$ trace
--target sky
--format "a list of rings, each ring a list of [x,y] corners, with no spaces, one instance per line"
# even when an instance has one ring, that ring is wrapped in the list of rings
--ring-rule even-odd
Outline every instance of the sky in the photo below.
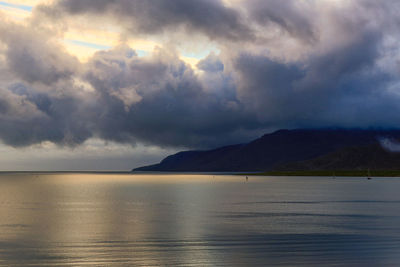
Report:
[[[158,162],[169,154],[188,149],[208,149],[225,145],[246,142],[277,129],[312,128],[400,128],[400,47],[399,22],[400,2],[396,0],[155,0],[7,0],[0,3],[0,170],[128,170],[139,166]]]

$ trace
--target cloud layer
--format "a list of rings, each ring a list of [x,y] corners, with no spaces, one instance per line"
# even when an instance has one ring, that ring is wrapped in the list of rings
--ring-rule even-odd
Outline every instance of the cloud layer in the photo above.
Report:
[[[167,31],[175,31],[180,28],[190,35],[194,32],[199,32],[213,39],[220,38],[224,38],[230,40],[238,40],[251,37],[251,30],[240,16],[238,11],[232,8],[226,7],[221,0],[175,0],[171,1],[159,0],[149,0],[145,1],[137,0],[120,0],[112,1],[102,0],[98,1],[84,0],[62,0],[57,2],[52,6],[41,6],[41,10],[47,15],[53,18],[60,16],[81,15],[96,16],[106,16],[120,24],[128,31],[134,34],[138,33],[145,34],[157,34]]]
[[[49,141],[60,145],[78,146],[90,138],[129,144],[143,143],[166,147],[205,148],[248,140],[266,131],[281,128],[312,127],[371,127],[396,128],[400,125],[399,50],[397,44],[400,39],[396,11],[400,6],[396,1],[379,2],[366,0],[340,1],[247,1],[181,0],[117,1],[61,0],[35,8],[32,19],[24,24],[13,23],[0,16],[0,138],[6,144],[18,147]],[[122,35],[171,36],[167,46],[156,48],[149,56],[141,57],[124,42],[110,50],[98,52],[86,62],[81,62],[67,52],[57,38],[68,26],[68,21],[78,17],[84,20],[103,20],[124,29]],[[182,61],[173,44],[196,42],[193,36],[201,36],[217,43],[220,54],[212,53],[200,61],[195,68]],[[60,27],[60,20],[66,24]]]

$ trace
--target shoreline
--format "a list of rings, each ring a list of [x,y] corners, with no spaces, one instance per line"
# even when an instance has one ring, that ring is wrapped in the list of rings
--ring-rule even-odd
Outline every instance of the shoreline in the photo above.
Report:
[[[311,170],[309,171],[273,171],[254,173],[241,173],[241,175],[254,176],[315,176],[336,177],[368,177],[368,170],[334,170],[336,171],[330,170]],[[400,177],[400,170],[370,170],[370,177]]]
[[[188,175],[215,175],[252,176],[295,176],[304,177],[308,176],[319,177],[368,177],[368,170],[302,170],[298,171],[278,171],[256,172],[142,172],[120,171],[0,171],[0,175],[38,175],[61,174],[87,174],[110,175],[110,174],[117,175]],[[370,177],[400,177],[400,170],[370,170]]]

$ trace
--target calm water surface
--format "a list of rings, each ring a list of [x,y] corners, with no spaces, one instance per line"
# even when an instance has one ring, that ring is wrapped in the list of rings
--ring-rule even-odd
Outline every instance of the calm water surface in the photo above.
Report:
[[[362,178],[296,177],[250,177],[248,182],[241,176],[180,175],[53,174],[1,174],[0,179],[0,265],[11,266],[173,266],[339,266],[400,266],[400,178],[377,178],[370,180]]]

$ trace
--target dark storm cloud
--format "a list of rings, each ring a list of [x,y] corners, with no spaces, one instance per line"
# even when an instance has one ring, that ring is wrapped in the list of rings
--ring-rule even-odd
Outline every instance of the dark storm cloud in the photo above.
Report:
[[[236,131],[242,127],[250,127],[255,123],[249,114],[244,112],[235,99],[221,98],[210,92],[206,92],[190,67],[183,62],[174,54],[160,49],[150,58],[127,57],[126,48],[121,47],[112,51],[97,53],[88,64],[87,79],[99,93],[99,99],[102,108],[97,127],[98,133],[104,139],[122,142],[132,142],[138,140],[163,146],[183,146],[204,147],[235,141],[239,141],[241,136]],[[132,101],[126,101],[131,97]],[[135,94],[130,94],[133,90]]]
[[[305,60],[294,63],[280,62],[265,56],[246,54],[241,54],[234,62],[237,78],[239,100],[259,116],[262,122],[278,127],[375,127],[397,127],[400,122],[400,118],[396,115],[400,110],[395,103],[400,100],[399,95],[390,93],[385,89],[399,78],[382,71],[377,64],[381,57],[380,53],[382,38],[381,33],[368,31],[352,33],[352,38],[328,51],[313,54]]]
[[[74,75],[75,70],[79,65],[77,59],[67,54],[43,32],[30,28],[10,23],[3,22],[0,26],[0,40],[6,44],[5,57],[9,67],[13,73],[23,80],[31,83],[36,82],[48,85],[55,83],[60,80],[69,78]]]
[[[1,88],[0,103],[0,138],[7,144],[18,147],[48,141],[63,145],[74,146],[80,144],[91,137],[98,137],[107,140],[133,144],[140,142],[165,146],[209,147],[241,141],[250,134],[245,131],[257,129],[258,124],[249,113],[244,112],[235,98],[234,88],[230,85],[223,89],[230,92],[230,96],[219,95],[211,91],[207,92],[202,82],[189,66],[179,59],[178,55],[167,50],[159,49],[153,53],[151,57],[139,58],[133,50],[126,46],[120,46],[108,51],[97,52],[86,64],[77,65],[73,68],[70,75],[54,75],[65,68],[69,69],[71,59],[53,46],[40,47],[37,52],[33,46],[26,50],[28,57],[36,56],[41,59],[56,51],[60,52],[57,69],[38,60],[29,61],[30,66],[21,66],[42,79],[31,80],[31,75],[22,75],[20,69],[14,67],[19,58],[11,56],[7,49],[5,55],[6,61],[19,82],[11,82],[7,88]],[[58,77],[50,83],[46,82],[48,77]],[[75,83],[75,79],[81,80],[86,86]]]
[[[2,77],[1,83],[5,85],[0,87],[0,126],[0,138],[6,143],[13,146],[24,146],[45,141],[51,141],[58,144],[74,146],[83,142],[93,134],[89,129],[91,124],[89,119],[85,119],[88,112],[85,96],[72,80],[79,72],[80,64],[78,60],[68,54],[50,37],[48,33],[9,22],[4,21],[0,27],[0,42],[6,46],[3,53],[4,62],[0,62],[1,71],[9,73],[8,77]]]
[[[176,31],[178,27],[183,26],[187,30],[189,34],[193,34],[193,30],[198,31],[205,34],[212,39],[216,39],[223,38],[233,40],[239,40],[252,37],[251,29],[246,25],[237,11],[231,8],[224,6],[220,0],[122,0],[109,1],[105,0],[58,0],[54,6],[42,6],[38,8],[47,14],[56,18],[60,15],[66,14],[73,15],[107,15],[115,19],[126,27],[130,31],[134,33],[156,34],[168,30]]]
[[[288,34],[307,43],[315,42],[318,37],[317,29],[312,21],[315,17],[315,11],[314,7],[310,2],[294,0],[277,1],[275,0],[246,0],[244,4],[249,13],[251,19],[261,26],[278,26],[277,28]]]
[[[131,144],[139,142],[164,146],[203,148],[244,141],[269,129],[303,127],[398,127],[400,121],[399,64],[400,52],[397,46],[399,40],[398,19],[394,10],[400,6],[394,1],[386,1],[381,4],[371,1],[352,1],[338,7],[332,4],[324,6],[317,1],[245,1],[228,8],[219,1],[72,1],[59,1],[53,6],[41,6],[46,12],[66,16],[73,14],[113,17],[130,30],[152,35],[165,31],[172,31],[180,25],[221,42],[221,55],[211,54],[199,62],[196,71],[182,61],[173,49],[157,48],[150,56],[140,57],[125,44],[106,51],[99,51],[85,63],[81,63],[63,50],[49,33],[39,31],[37,26],[17,26],[11,23],[0,27],[0,64],[0,138],[6,143],[17,147],[48,141],[63,145],[76,146],[91,137]],[[272,32],[277,40],[272,44],[251,39],[244,45],[226,41],[249,37],[255,32],[260,35]]]
[[[35,92],[34,89],[22,84],[14,84],[7,89],[1,88],[0,101],[0,138],[7,144],[18,147],[39,143],[45,141],[49,141],[63,145],[74,146],[83,142],[91,136],[90,126],[91,124],[89,118],[86,118],[86,111],[81,108],[85,101],[69,96],[65,96],[59,97],[41,93]]]
[[[198,68],[201,70],[208,72],[220,72],[224,70],[224,65],[217,55],[216,57],[215,53],[211,53],[211,54],[197,64],[197,68]]]

